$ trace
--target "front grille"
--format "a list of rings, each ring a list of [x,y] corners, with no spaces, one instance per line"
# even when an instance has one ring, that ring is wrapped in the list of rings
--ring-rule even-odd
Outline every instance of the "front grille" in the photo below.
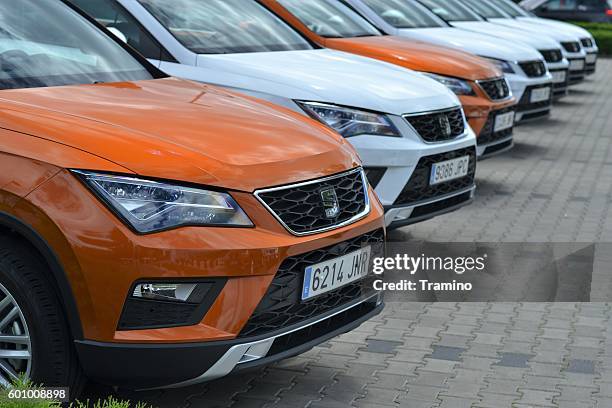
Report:
[[[465,130],[465,124],[462,109],[460,108],[450,110],[432,113],[412,115],[406,115],[405,118],[425,142],[440,142],[453,139],[463,134]]]
[[[552,85],[543,84],[545,85],[540,85],[527,87],[516,108],[520,112],[529,111],[542,108],[549,107],[552,101],[552,97],[545,101],[535,102],[534,103],[530,102],[531,92],[535,89],[549,87]]]
[[[582,38],[581,41],[582,46],[586,48],[590,48],[594,46],[592,39],[588,38]]]
[[[529,61],[527,62],[520,62],[519,64],[521,68],[528,77],[543,77],[546,73],[546,67],[543,61]]]
[[[369,297],[375,293],[371,283],[376,277],[372,273],[364,279],[349,284],[305,301],[301,300],[305,270],[308,266],[329,260],[357,250],[366,245],[372,245],[372,257],[382,255],[384,244],[384,232],[380,229],[356,238],[325,248],[320,249],[286,259],[281,265],[267,291],[251,317],[239,334],[239,337],[255,336],[272,332],[307,320],[332,311],[359,299]]]
[[[513,128],[510,128],[496,132],[494,132],[495,121],[497,116],[514,110],[513,106],[495,111],[490,113],[486,122],[483,128],[478,136],[477,141],[478,145],[485,145],[493,143],[502,140],[506,139],[511,136],[513,132]]]
[[[476,167],[476,152],[475,148],[471,147],[434,155],[428,156],[421,158],[414,171],[410,179],[396,200],[394,204],[396,206],[408,205],[454,193],[470,187],[474,184],[474,180]],[[433,164],[465,156],[470,156],[468,174],[464,177],[431,186],[430,181],[431,170]]]
[[[575,53],[580,52],[581,48],[581,47],[580,43],[576,41],[577,42],[562,42],[561,44],[566,51],[571,53]]]
[[[562,61],[563,58],[562,53],[560,49],[551,49],[549,50],[540,50],[540,52],[544,58],[546,62],[552,63],[556,63]]]
[[[298,235],[311,233],[340,226],[355,220],[367,214],[369,210],[369,204],[367,190],[361,168],[349,172],[322,179],[289,186],[257,191],[256,195],[283,224],[291,232]]]
[[[478,83],[479,85],[491,100],[501,100],[510,97],[510,90],[507,81],[503,78],[498,78],[493,80],[479,81]]]

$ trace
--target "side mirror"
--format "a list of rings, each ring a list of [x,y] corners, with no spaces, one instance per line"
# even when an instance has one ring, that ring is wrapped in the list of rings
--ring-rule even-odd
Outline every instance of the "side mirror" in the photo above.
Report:
[[[127,44],[128,43],[128,39],[126,35],[116,28],[114,27],[107,27],[108,30],[114,35],[122,41]]]

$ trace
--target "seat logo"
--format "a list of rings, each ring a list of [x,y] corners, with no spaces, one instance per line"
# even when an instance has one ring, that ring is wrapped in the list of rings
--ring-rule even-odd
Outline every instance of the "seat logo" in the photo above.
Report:
[[[439,126],[445,137],[450,137],[452,134],[452,130],[450,122],[447,116],[448,115],[443,114],[438,117],[438,122]]]
[[[321,190],[320,194],[321,196],[326,218],[335,218],[340,212],[339,202],[336,193],[335,189],[332,187]]]

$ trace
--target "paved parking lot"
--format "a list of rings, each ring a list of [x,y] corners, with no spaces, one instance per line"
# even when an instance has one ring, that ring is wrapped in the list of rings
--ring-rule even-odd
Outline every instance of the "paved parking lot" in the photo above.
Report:
[[[148,402],[157,407],[307,407],[316,408],[373,407],[448,408],[561,407],[612,407],[612,304],[594,303],[389,303],[383,314],[354,331],[318,347],[303,355],[254,372],[184,389],[139,393],[120,392],[120,396]],[[475,204],[456,213],[392,233],[390,239],[397,241],[414,240],[448,242],[612,242],[612,60],[602,60],[597,73],[560,102],[548,122],[521,126],[516,131],[516,147],[511,153],[482,162],[478,171],[478,197]],[[612,255],[603,250],[592,283],[591,300],[606,301],[612,291]],[[107,391],[94,386],[88,391],[93,398]]]

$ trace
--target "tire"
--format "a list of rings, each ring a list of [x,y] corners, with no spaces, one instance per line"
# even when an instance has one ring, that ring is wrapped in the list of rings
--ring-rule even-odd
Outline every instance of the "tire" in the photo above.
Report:
[[[73,344],[66,317],[51,279],[51,272],[38,254],[26,244],[14,237],[0,236],[0,335],[19,335],[19,344],[5,341],[0,337],[0,386],[18,374],[26,374],[34,384],[49,387],[69,387],[71,398],[77,398],[86,383]],[[20,355],[19,360],[7,358],[7,350],[17,351]],[[7,318],[13,319],[10,323],[4,324]],[[26,356],[27,352],[32,357],[28,360]]]

